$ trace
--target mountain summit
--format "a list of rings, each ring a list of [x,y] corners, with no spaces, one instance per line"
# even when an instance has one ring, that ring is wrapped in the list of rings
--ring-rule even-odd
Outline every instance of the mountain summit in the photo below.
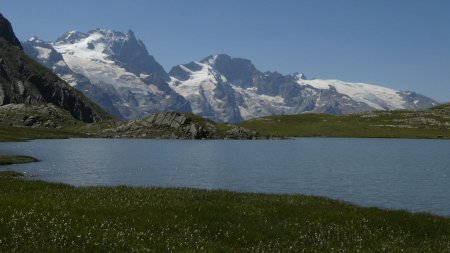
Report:
[[[163,68],[148,52],[142,41],[138,40],[131,30],[126,33],[104,29],[97,29],[84,33],[72,31],[66,33],[52,43],[29,39],[24,44],[24,49],[30,56],[44,64],[111,113],[121,118],[127,119],[138,118],[153,113],[165,111],[191,112],[190,104],[181,96],[172,90],[167,83],[170,79],[168,75]]]
[[[110,116],[81,93],[71,87],[63,80],[46,68],[31,59],[22,51],[22,47],[15,35],[9,21],[0,14],[0,105],[13,104],[44,105],[50,103],[67,111],[75,118],[87,122],[95,122],[110,118]]]

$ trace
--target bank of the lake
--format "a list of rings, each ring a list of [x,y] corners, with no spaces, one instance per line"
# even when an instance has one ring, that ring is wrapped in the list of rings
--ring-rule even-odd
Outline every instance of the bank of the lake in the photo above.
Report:
[[[73,251],[77,252],[116,251],[234,251],[260,251],[274,252],[278,251],[335,252],[384,252],[448,252],[450,248],[450,219],[426,214],[414,214],[402,211],[391,211],[372,208],[363,208],[341,202],[319,197],[284,195],[274,195],[181,189],[114,187],[74,187],[62,184],[0,177],[0,251],[5,252],[15,251],[24,252],[36,251],[44,252]]]
[[[7,165],[18,164],[27,163],[36,162],[39,161],[35,158],[30,156],[12,155],[4,155],[0,154],[0,166],[3,165]]]
[[[4,123],[0,123],[0,141],[18,141],[36,139],[82,137],[97,137],[163,139],[253,139],[303,137],[384,138],[425,139],[450,139],[450,104],[444,104],[433,108],[422,110],[410,110],[378,111],[346,115],[312,114],[288,115],[277,115],[248,120],[235,125],[216,123],[192,114],[184,113],[161,113],[149,116],[142,119],[125,122],[113,121],[108,121],[92,124],[66,119],[56,128],[51,127],[47,128],[41,126],[25,127],[23,120],[28,115],[16,114],[3,116]]]

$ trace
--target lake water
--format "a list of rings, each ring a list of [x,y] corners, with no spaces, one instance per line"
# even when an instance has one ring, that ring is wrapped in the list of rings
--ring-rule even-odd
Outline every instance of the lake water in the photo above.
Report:
[[[450,216],[450,141],[427,140],[371,139],[310,138],[301,138],[293,140],[271,141],[199,141],[100,139],[38,140],[20,143],[0,143],[0,153],[30,155],[42,160],[37,163],[1,167],[0,170],[10,169],[37,175],[37,179],[66,183],[77,186],[112,185],[179,187],[190,187],[208,189],[223,189],[244,192],[281,193],[316,195],[339,199],[362,205],[432,213],[441,215]]]

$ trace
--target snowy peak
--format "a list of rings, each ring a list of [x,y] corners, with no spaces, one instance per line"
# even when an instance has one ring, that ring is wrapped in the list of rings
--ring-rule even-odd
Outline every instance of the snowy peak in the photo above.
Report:
[[[182,97],[173,91],[168,85],[169,77],[162,67],[148,52],[143,42],[137,38],[132,30],[125,33],[108,29],[96,29],[86,33],[71,31],[64,34],[53,43],[46,43],[36,39],[31,39],[26,42],[28,54],[50,68],[62,78],[80,90],[112,114],[125,119],[139,118],[148,114],[164,111],[192,112],[189,103]]]
[[[297,78],[297,83],[302,86],[308,86],[308,85],[320,90],[327,90],[332,89],[341,94],[348,96],[354,100],[368,105],[372,108],[378,110],[414,109],[416,109],[435,106],[437,103],[423,96],[418,97],[417,95],[412,95],[419,100],[415,103],[411,103],[412,98],[406,99],[409,93],[410,92],[404,92],[381,86],[364,83],[358,83],[346,82],[338,80],[324,80],[318,79],[310,80]],[[419,101],[421,102],[419,106]]]
[[[54,45],[57,47],[70,49],[70,47],[75,47],[77,51],[95,51],[101,54],[106,55],[108,59],[114,61],[119,65],[128,71],[138,76],[143,75],[150,76],[151,82],[158,83],[169,81],[169,76],[160,64],[150,55],[142,41],[137,39],[133,31],[129,30],[126,34],[122,32],[108,29],[96,29],[86,33],[82,33],[75,31],[68,32],[55,41]]]
[[[216,83],[223,82],[227,82],[226,77],[221,74],[212,66],[201,61],[202,62],[193,62],[186,64],[173,67],[169,73],[171,76],[171,80],[175,85],[180,83],[180,81],[189,81],[194,85],[198,86],[206,82]]]
[[[219,64],[224,62],[228,62],[232,61],[233,58],[230,56],[226,54],[218,54],[214,55],[210,55],[201,60],[200,62],[211,65],[211,66],[215,66],[217,62]]]
[[[110,45],[115,41],[121,41],[131,39],[128,37],[134,37],[134,33],[132,31],[126,34],[122,32],[109,29],[103,29],[97,28],[86,33],[80,32],[76,30],[73,30],[65,33],[57,39],[55,40],[54,44],[73,44],[77,43],[86,38],[91,37],[89,40],[91,42],[101,42]]]
[[[82,44],[86,49],[94,50],[98,46],[102,46],[104,50],[103,53],[113,56],[114,55],[120,53],[120,49],[124,44],[129,43],[135,44],[139,47],[145,48],[142,42],[138,43],[137,39],[135,38],[134,34],[131,30],[126,34],[122,32],[109,29],[102,29],[98,28],[85,33],[74,31],[70,31],[66,33],[59,38],[53,43],[55,46],[66,45],[77,45],[81,47]]]
[[[376,85],[361,83],[353,83],[336,80],[307,79],[304,74],[298,73],[291,75],[284,75],[277,72],[260,72],[249,59],[235,58],[225,54],[209,56],[200,61],[176,66],[168,73],[171,77],[170,86],[191,103],[193,112],[202,116],[216,121],[231,122],[277,114],[319,113],[344,114],[374,110],[415,109],[435,106],[436,102],[426,97],[412,93],[404,92]]]
[[[174,67],[169,73],[171,77],[170,87],[190,102],[193,113],[219,122],[238,122],[243,120],[238,109],[235,94],[228,82],[226,77],[221,74],[212,66],[210,60],[203,60],[199,62],[194,62]]]
[[[127,35],[121,32],[116,31],[107,29],[96,29],[85,33],[79,32],[74,30],[66,33],[59,38],[53,43],[55,46],[72,45],[77,45],[78,48],[82,48],[91,50],[95,50],[99,47],[102,48],[101,52],[111,56],[115,55],[114,49],[119,47],[123,44],[130,39]]]
[[[168,81],[169,77],[163,68],[148,52],[143,42],[135,37],[134,32],[130,30],[125,34],[121,32],[108,29],[96,29],[87,33],[83,33],[75,31],[68,32],[55,41],[54,46],[67,54],[84,52],[85,55],[90,55],[97,59],[102,58],[107,61],[113,61],[127,71],[139,76],[143,75],[147,76],[151,76],[151,82],[158,83],[162,81]]]
[[[307,80],[307,78],[305,74],[301,73],[294,73],[293,77],[298,81],[305,80]]]
[[[217,55],[211,56],[205,58],[201,62],[209,65],[215,69],[219,72],[224,76],[232,83],[238,86],[246,88],[251,87],[252,85],[254,75],[256,75],[260,73],[253,64],[250,60],[241,58],[234,58],[228,55],[224,54]]]
[[[44,41],[40,40],[38,37],[35,36],[31,37],[28,41],[28,42],[33,43],[44,43]]]
[[[72,44],[84,38],[88,37],[88,35],[84,33],[79,32],[75,30],[73,30],[65,33],[55,41],[55,44],[65,44],[69,43]]]

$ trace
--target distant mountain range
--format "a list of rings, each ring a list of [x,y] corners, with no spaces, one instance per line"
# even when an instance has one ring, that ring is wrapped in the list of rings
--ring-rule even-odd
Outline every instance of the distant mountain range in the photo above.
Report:
[[[25,52],[30,56],[52,70],[72,86],[78,89],[106,110],[122,119],[135,119],[152,113],[168,111],[191,112],[214,121],[234,123],[253,118],[271,115],[286,114],[318,113],[341,114],[376,110],[417,109],[432,107],[439,104],[434,100],[411,91],[401,91],[364,83],[352,83],[336,80],[308,79],[302,74],[285,75],[275,72],[263,72],[258,70],[250,60],[231,57],[223,54],[206,57],[202,60],[176,66],[167,73],[159,63],[148,52],[143,42],[136,38],[132,30],[125,33],[110,30],[98,29],[85,33],[74,31],[66,33],[53,42],[46,42],[34,37],[22,43]]]

